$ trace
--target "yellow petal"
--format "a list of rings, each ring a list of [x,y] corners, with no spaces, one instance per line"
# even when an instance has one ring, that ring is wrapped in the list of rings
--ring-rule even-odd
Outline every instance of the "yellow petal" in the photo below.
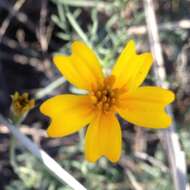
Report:
[[[94,162],[102,156],[106,156],[107,158],[113,162],[115,162],[119,160],[121,152],[121,131],[120,126],[117,120],[117,119],[113,113],[106,113],[108,114],[103,114],[99,115],[94,119],[90,125],[87,130],[85,142],[85,156],[88,161],[93,162]]]
[[[59,95],[49,99],[42,104],[40,108],[40,111],[51,118],[51,123],[49,127],[47,132],[50,137],[60,137],[68,135],[73,133],[79,130],[91,121],[94,115],[91,104],[91,101],[88,96],[66,95]]]
[[[125,87],[131,91],[135,89],[142,84],[142,83],[145,79],[150,69],[153,62],[153,58],[151,54],[152,53],[144,53],[140,55],[137,55],[136,59],[137,60],[133,62],[136,63],[136,67],[134,63],[134,66],[133,74],[130,79],[126,85],[127,86]]]
[[[130,40],[126,45],[124,49],[123,49],[114,66],[111,74],[116,76],[116,80],[114,85],[119,88],[123,86],[127,81],[130,77],[129,73],[131,72],[132,68],[132,66],[133,60],[136,54],[135,46],[135,42],[132,40]]]
[[[55,55],[53,58],[54,63],[66,79],[78,88],[85,89],[89,90],[98,85],[103,83],[103,75],[99,61],[94,52],[82,42],[77,41],[72,44],[72,53],[70,56],[60,55]]]
[[[149,53],[145,53],[138,55],[136,53],[135,46],[135,42],[131,39],[127,44],[126,46],[121,53],[113,69],[112,74],[113,75],[115,75],[116,79],[114,86],[114,87],[119,88],[125,87],[127,90],[131,90],[137,88],[144,80],[150,69],[151,65],[153,61],[152,55]]]
[[[171,91],[158,87],[141,87],[139,88],[138,88],[132,92],[127,94],[120,97],[119,103],[117,109],[120,115],[128,121],[135,124],[143,127],[152,128],[164,128],[168,127],[171,123],[172,121],[170,116],[166,113],[164,109],[167,104],[171,103],[174,99],[174,93]]]

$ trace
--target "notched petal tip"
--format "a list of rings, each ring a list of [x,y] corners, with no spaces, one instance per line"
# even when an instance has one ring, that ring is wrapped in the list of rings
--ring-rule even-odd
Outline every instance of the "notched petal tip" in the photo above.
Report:
[[[51,129],[52,131],[51,126],[49,126],[46,131],[49,138],[50,137],[54,137],[51,133]]]
[[[175,93],[172,91],[171,90],[160,87],[156,87],[157,89],[161,88],[160,89],[162,93],[162,97],[160,93],[160,95],[163,99],[164,105],[166,106],[171,103],[175,100]]]
[[[149,60],[150,64],[152,64],[154,59],[154,58],[151,52],[148,52],[144,54],[146,55],[148,60]]]
[[[46,101],[42,103],[39,108],[40,112],[44,114],[45,115],[47,115],[46,105]]]
[[[83,42],[79,40],[75,40],[75,42],[74,40],[71,46],[71,50],[72,49],[76,46],[85,46],[87,45]]]
[[[175,93],[173,91],[169,90],[167,90],[168,94],[168,104],[172,103],[175,99]]]
[[[46,131],[48,136],[48,137],[53,138],[63,137],[64,136],[59,134],[61,133],[58,133],[55,131],[53,126],[51,124],[47,129]],[[52,122],[52,121],[51,120],[51,122]]]
[[[40,112],[46,116],[50,117],[53,109],[56,109],[53,107],[57,105],[55,104],[52,105],[52,102],[54,102],[54,100],[56,97],[57,96],[53,97],[44,101],[40,106],[39,108]]]
[[[60,59],[60,57],[64,56],[61,54],[55,54],[54,56],[53,54],[52,60],[55,65]]]
[[[59,69],[62,64],[70,62],[71,55],[56,54],[55,54],[52,59],[54,64],[55,64],[58,69]]]
[[[153,64],[153,60],[154,60],[153,56],[151,52],[146,52],[138,55],[139,57],[137,58],[141,61],[139,62],[143,62],[148,65],[146,66],[149,66],[149,69],[152,64]]]
[[[120,156],[116,158],[112,158],[105,156],[108,160],[114,164],[118,162],[120,158]]]
[[[56,63],[58,59],[58,56],[60,56],[60,54],[56,54],[54,55],[53,55],[52,59],[53,63]]]
[[[46,132],[48,137],[53,137],[51,138],[56,137],[57,137],[57,135],[55,136],[52,132],[52,126],[51,125],[52,121],[51,120],[52,120],[49,114],[48,115],[47,107],[46,106],[47,102],[44,102],[44,104],[43,102],[39,108],[40,112],[44,115],[50,119],[50,125],[47,129]]]
[[[85,160],[87,160],[89,162],[94,164],[99,160],[104,157],[105,158],[106,158],[111,162],[114,164],[118,162],[120,158],[120,156],[117,158],[111,158],[105,155],[100,156],[96,158],[90,158],[85,155]]]
[[[47,136],[52,138],[56,137],[54,138],[59,137],[60,137],[60,136],[54,133],[54,127],[52,125],[52,119],[48,113],[47,105],[47,101],[49,100],[45,101],[44,104],[43,102],[39,108],[40,112],[44,115],[48,117],[50,120],[50,124],[46,131],[47,132]]]
[[[76,53],[77,52],[86,50],[92,54],[96,55],[97,54],[93,51],[92,47],[81,41],[78,40],[74,41],[71,45],[71,51]],[[87,53],[86,56],[88,56]]]
[[[163,123],[159,123],[159,125],[153,128],[158,129],[165,129],[170,127],[173,121],[172,116],[171,116],[165,111],[164,110],[165,114],[165,121],[164,119]]]
[[[97,158],[88,157],[86,154],[85,156],[85,160],[86,160],[91,163],[95,164],[100,158],[101,157],[95,157]]]
[[[135,48],[135,41],[132,39],[131,39],[127,42],[127,46],[133,47],[134,50]]]
[[[92,48],[91,48],[84,43],[80,41],[74,41],[71,45],[71,53],[70,55],[66,55],[56,54],[53,56],[53,61],[56,66],[61,73],[65,78],[67,80],[75,86],[80,89],[92,90],[91,89],[92,84],[95,85],[103,82],[103,73],[98,59],[95,53]]]
[[[129,57],[131,54],[131,53],[135,53],[136,51],[136,45],[134,40],[132,39],[130,39],[126,44],[121,52],[119,57],[117,58],[119,59],[120,56],[126,54],[127,56],[127,53]]]
[[[63,55],[57,54],[53,56],[52,60],[55,66],[59,69],[60,65],[63,63],[62,58]]]

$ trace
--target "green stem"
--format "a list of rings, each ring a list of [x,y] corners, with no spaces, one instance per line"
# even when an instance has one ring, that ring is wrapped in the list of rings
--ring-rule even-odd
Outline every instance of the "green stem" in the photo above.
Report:
[[[10,142],[9,155],[10,163],[16,173],[17,170],[17,165],[15,155],[16,144],[16,140],[14,136],[11,136]],[[13,123],[17,128],[19,124],[20,125],[24,119],[26,115],[25,113],[24,115],[20,117],[12,115],[11,114],[11,119]]]
[[[82,149],[83,151],[84,139],[85,134],[84,129],[81,129],[79,132],[79,138],[80,142],[79,146],[81,147],[79,147],[81,151]]]
[[[16,162],[15,155],[16,140],[12,135],[10,142],[9,157],[11,165],[12,166],[15,171],[17,166]]]

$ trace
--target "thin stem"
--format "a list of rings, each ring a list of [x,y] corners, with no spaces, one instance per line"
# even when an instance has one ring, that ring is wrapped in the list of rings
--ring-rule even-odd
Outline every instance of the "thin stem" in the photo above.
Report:
[[[173,180],[175,190],[189,190],[189,188],[187,184],[187,176],[185,155],[181,148],[178,136],[175,129],[175,122],[173,117],[173,122],[170,127],[163,132],[162,139],[163,144],[167,154]],[[156,77],[156,84],[166,88],[170,85],[166,82],[166,74],[162,52],[159,36],[158,29],[154,7],[153,0],[144,0],[144,4],[146,20],[147,23],[148,33],[151,49],[155,59],[155,66],[153,67],[154,73]],[[167,111],[172,117],[173,115],[172,106],[168,106]]]
[[[11,165],[15,171],[17,167],[17,166],[15,158],[15,149],[16,145],[15,147],[16,143],[16,139],[12,136],[11,137],[10,142],[9,157]]]
[[[85,133],[84,129],[81,129],[79,132],[79,138],[80,142],[79,146],[81,147],[79,147],[81,151],[83,148],[84,143]]]
[[[47,95],[60,86],[65,82],[65,79],[62,77],[61,77],[57,79],[51,83],[46,87],[41,90],[38,91],[35,96],[35,99],[40,99]]]
[[[17,127],[7,121],[4,117],[0,115],[0,123],[4,126],[6,126],[17,140],[19,142],[27,149],[37,158],[41,161],[44,166],[49,170],[51,174],[55,176],[60,182],[64,184],[68,184],[69,186],[75,190],[85,190],[87,189],[71,175],[65,170],[52,158],[43,150],[41,149],[33,142],[27,137],[21,133]]]

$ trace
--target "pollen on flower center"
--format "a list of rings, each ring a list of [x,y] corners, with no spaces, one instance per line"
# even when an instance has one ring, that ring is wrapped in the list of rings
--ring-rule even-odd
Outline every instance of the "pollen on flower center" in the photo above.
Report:
[[[91,92],[90,95],[92,101],[94,106],[99,109],[105,112],[110,111],[112,110],[117,100],[118,94],[118,89],[113,89],[112,87],[115,81],[115,77],[112,75],[105,78],[104,81],[103,85],[101,85],[96,89]]]

